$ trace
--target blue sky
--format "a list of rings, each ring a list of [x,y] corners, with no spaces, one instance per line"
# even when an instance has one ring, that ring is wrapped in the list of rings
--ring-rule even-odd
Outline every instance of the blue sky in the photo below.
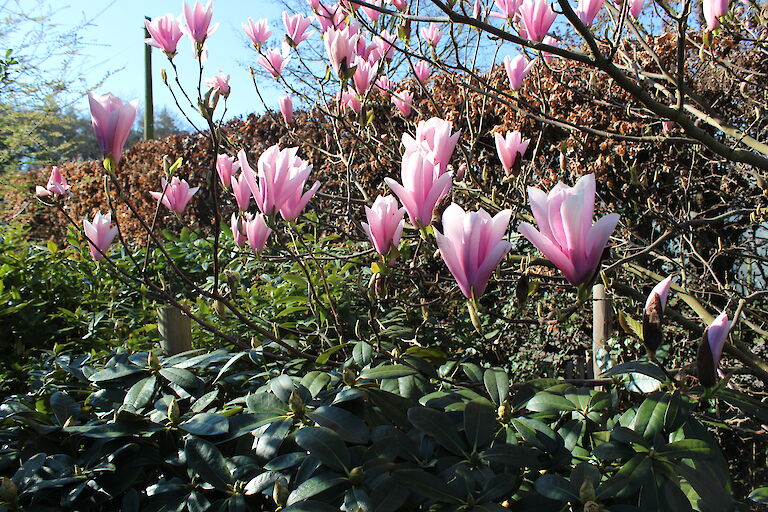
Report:
[[[106,81],[94,91],[98,93],[110,92],[125,100],[139,98],[142,105],[144,100],[144,63],[143,16],[180,15],[183,3],[179,0],[72,0],[65,2],[54,0],[50,5],[55,11],[54,20],[62,29],[75,26],[85,46],[78,68],[79,73],[91,88],[107,75]],[[250,17],[255,19],[268,18],[273,34],[271,42],[280,41],[284,30],[281,18],[282,6],[275,0],[215,0],[213,20],[221,25],[209,41],[209,56],[205,66],[204,77],[215,75],[221,70],[230,75],[231,94],[228,103],[227,118],[264,110],[255,92],[248,69],[249,65],[258,68],[256,52],[250,47],[240,25]],[[166,68],[170,77],[172,72],[166,56],[157,49],[153,49],[154,101],[156,110],[166,105],[173,112],[177,111],[172,98],[160,77],[160,68]],[[179,52],[174,61],[180,69],[181,80],[191,94],[197,84],[197,66],[188,37],[183,37],[179,44]],[[269,108],[277,108],[277,97],[283,93],[274,81],[256,77]],[[74,104],[81,110],[87,110],[87,103],[84,99]],[[22,5],[35,0],[22,0]]]

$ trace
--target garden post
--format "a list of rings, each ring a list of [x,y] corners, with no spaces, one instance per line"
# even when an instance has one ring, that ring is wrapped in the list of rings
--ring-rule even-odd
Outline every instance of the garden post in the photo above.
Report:
[[[168,356],[191,350],[191,319],[183,314],[176,306],[166,305],[158,308],[158,328],[162,350]]]
[[[593,378],[598,378],[602,372],[607,369],[606,364],[608,357],[608,353],[605,341],[610,335],[612,324],[612,302],[610,297],[606,294],[606,290],[604,284],[596,284],[593,288],[593,333],[592,358]]]

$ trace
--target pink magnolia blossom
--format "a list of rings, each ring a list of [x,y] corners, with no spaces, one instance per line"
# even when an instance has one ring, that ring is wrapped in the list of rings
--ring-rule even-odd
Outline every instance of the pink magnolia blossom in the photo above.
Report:
[[[427,26],[421,28],[421,36],[431,47],[435,48],[439,43],[442,37],[442,33],[438,27],[433,23],[431,23]]]
[[[43,198],[53,196],[71,197],[72,193],[70,187],[57,166],[53,166],[51,172],[50,176],[45,187],[40,186],[36,186],[35,192],[37,196]]]
[[[264,214],[259,213],[244,222],[245,231],[248,243],[252,251],[260,255],[266,245],[267,240],[272,231],[272,229],[268,227]]]
[[[520,7],[521,0],[494,0],[498,11],[492,11],[489,16],[493,17],[503,19],[511,22],[516,16]]]
[[[547,34],[557,15],[552,9],[547,0],[525,0],[519,8],[519,13],[520,17],[519,24],[519,31],[521,36],[533,41],[541,41]]]
[[[294,47],[298,45],[309,37],[312,34],[305,31],[310,27],[311,19],[300,14],[295,14],[294,16],[290,16],[287,11],[283,11],[282,16],[283,22],[286,29],[286,35],[289,39],[289,44]]]
[[[541,42],[550,46],[558,47],[560,42],[551,36],[547,35]],[[542,52],[544,60],[548,64],[558,57],[557,55],[547,52]]]
[[[170,210],[180,214],[184,211],[188,203],[200,187],[190,187],[186,180],[181,180],[175,175],[169,185],[164,177],[161,178],[161,191],[157,192],[151,190],[150,195],[156,200],[162,200],[162,204]]]
[[[233,176],[231,181],[232,189],[238,208],[242,212],[247,211],[250,205],[250,200],[252,195],[251,190],[242,172],[239,178]],[[238,167],[240,164],[238,161]]]
[[[176,54],[178,42],[183,35],[179,26],[179,23],[172,13],[167,15],[150,20],[145,20],[145,26],[151,38],[145,39],[145,43],[161,50],[171,59]]]
[[[302,194],[307,179],[312,170],[312,166],[297,156],[298,148],[292,148],[280,149],[278,145],[273,145],[262,154],[258,161],[258,174],[250,167],[244,150],[239,151],[238,156],[244,177],[261,212],[269,216],[274,215],[279,211],[284,220],[292,221],[296,219],[309,201],[320,187],[320,182],[316,181],[308,191]]]
[[[707,327],[697,353],[697,372],[699,380],[704,387],[711,387],[716,384],[722,353],[732,325],[725,310]]]
[[[378,56],[377,60],[384,59],[391,60],[393,57],[397,36],[387,31],[383,31],[375,38],[374,43],[376,47],[376,51]]]
[[[214,90],[214,91],[218,91],[220,95],[226,98],[229,96],[231,90],[229,84],[229,76],[220,71],[218,75],[205,79],[205,85]]]
[[[320,0],[307,0],[307,2],[310,7],[313,11],[317,11],[320,5]]]
[[[606,245],[620,218],[619,214],[608,214],[592,224],[596,189],[594,173],[581,177],[572,188],[560,182],[548,193],[529,186],[528,191],[531,208],[539,229],[526,222],[521,223],[519,231],[555,265],[560,269],[571,284],[578,285],[589,281],[596,272]]]
[[[360,96],[364,96],[370,88],[377,73],[376,67],[371,65],[368,61],[357,55],[354,60],[355,71],[352,77],[355,89]]]
[[[662,122],[662,130],[664,134],[668,134],[669,133],[673,130],[675,126],[675,122],[671,120],[666,120]]]
[[[408,5],[407,0],[390,0],[391,4],[398,10],[402,12],[403,12],[407,9]]]
[[[347,17],[347,13],[338,4],[328,5],[320,3],[316,9],[316,18],[320,25],[321,30],[324,34],[328,29],[339,29],[343,28],[345,18]]]
[[[275,78],[279,78],[288,62],[292,59],[285,51],[283,53],[279,52],[275,49],[268,49],[266,54],[260,57],[257,62],[261,65]]]
[[[630,9],[630,13],[635,19],[639,19],[639,16],[642,11],[644,3],[644,0],[631,0]]]
[[[293,117],[293,107],[292,100],[290,96],[286,94],[278,99],[279,108],[283,118],[286,124],[288,124],[292,121]]]
[[[579,0],[578,6],[575,10],[576,15],[585,26],[590,27],[598,13],[603,6],[605,0]]]
[[[505,55],[504,63],[511,89],[516,90],[520,89],[525,79],[535,63],[535,59],[530,61],[522,54],[519,54],[513,58]]]
[[[239,170],[239,163],[232,157],[222,154],[217,155],[216,168],[222,185],[227,188],[231,186],[231,180],[236,171]]]
[[[386,76],[381,76],[376,80],[375,84],[378,90],[384,93],[391,93],[396,84]]]
[[[379,18],[381,16],[381,12],[375,9],[369,7],[361,6],[361,8],[368,17],[372,22],[376,22]],[[381,0],[365,0],[370,4],[379,7],[381,6]]]
[[[729,9],[729,0],[703,0],[702,6],[703,14],[707,24],[707,30],[712,31],[720,26],[719,18],[727,13]]]
[[[346,91],[341,91],[338,96],[340,105],[349,109],[358,115],[362,110],[362,102],[357,94],[354,89],[350,88]]]
[[[409,116],[412,111],[413,95],[410,91],[406,90],[393,94],[391,100],[400,113],[404,118]]]
[[[252,18],[248,18],[248,22],[242,24],[243,30],[254,46],[258,50],[269,39],[272,33],[269,28],[267,19],[262,19],[255,23]]]
[[[512,213],[511,210],[504,210],[492,217],[482,208],[476,212],[465,212],[459,205],[452,203],[442,214],[443,233],[434,230],[441,256],[454,277],[462,293],[469,299],[477,298],[482,295],[493,272],[512,247],[512,244],[504,239]]]
[[[416,129],[415,139],[408,134],[403,135],[402,142],[405,147],[405,155],[420,151],[425,153],[430,159],[439,165],[439,171],[441,175],[446,172],[461,133],[461,131],[452,132],[453,122],[434,117],[426,121],[420,121]]]
[[[83,219],[84,232],[88,241],[90,253],[95,262],[102,259],[108,250],[118,232],[117,226],[111,226],[111,212],[103,215],[98,211],[93,218],[93,222],[89,222],[87,218]]]
[[[398,202],[394,196],[388,195],[386,196],[378,196],[371,208],[365,205],[365,210],[367,222],[362,223],[363,228],[378,254],[383,256],[389,253],[393,249],[398,247],[404,226],[404,220],[405,208],[399,208]]]
[[[520,162],[530,142],[530,139],[522,139],[521,133],[517,131],[507,131],[503,137],[500,133],[494,134],[497,153],[507,175],[511,175],[513,170]]]
[[[103,155],[112,160],[114,164],[118,163],[121,157],[125,143],[135,119],[138,105],[138,98],[126,104],[117,97],[109,93],[99,96],[88,93],[93,130]]]
[[[449,193],[452,184],[451,173],[440,173],[440,165],[432,160],[429,156],[419,150],[403,156],[401,168],[401,184],[391,178],[385,178],[385,182],[398,197],[408,213],[411,223],[418,227],[426,227],[431,224],[432,218],[436,207],[439,201]]]
[[[351,35],[349,26],[342,29],[329,28],[324,35],[324,42],[327,53],[333,69],[337,76],[341,78],[352,65],[356,54],[356,48],[359,35],[357,34]]]
[[[213,34],[218,27],[218,23],[211,26],[210,24],[213,12],[212,0],[209,1],[204,8],[198,0],[192,8],[186,3],[183,4],[183,14],[186,24],[181,26],[181,31],[192,40],[200,44],[204,43],[209,36]]]
[[[426,61],[420,61],[413,66],[415,76],[421,84],[425,84],[427,80],[430,76],[432,71],[431,67]]]
[[[241,220],[237,213],[233,213],[231,217],[231,229],[235,245],[238,247],[243,247],[247,240],[247,237],[243,233],[241,229]]]
[[[665,311],[668,295],[672,280],[672,276],[671,275],[657,284],[652,290],[648,296],[644,307],[646,310],[650,307],[654,300],[654,297],[658,296],[660,303],[662,312]]]

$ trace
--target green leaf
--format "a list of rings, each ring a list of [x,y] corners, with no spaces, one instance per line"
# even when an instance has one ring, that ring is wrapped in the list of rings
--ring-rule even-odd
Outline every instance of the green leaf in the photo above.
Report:
[[[487,403],[479,401],[472,401],[467,403],[464,412],[464,431],[466,437],[473,449],[477,449],[486,446],[495,432],[499,429],[499,425],[496,419],[496,412],[492,406]]]
[[[156,383],[156,377],[152,375],[135,383],[128,391],[123,401],[123,405],[131,408],[137,411],[147,405],[154,395]]]
[[[696,439],[683,439],[681,440],[672,442],[667,444],[658,450],[658,455],[669,458],[678,459],[704,459],[712,457],[714,453],[714,448],[704,441]]]
[[[212,443],[196,437],[189,437],[186,442],[184,451],[189,468],[191,469],[205,481],[221,491],[227,491],[229,485],[233,484],[234,480],[232,475],[227,467],[225,460],[219,451]]]
[[[185,369],[179,368],[171,367],[169,368],[163,368],[159,370],[160,375],[170,382],[179,386],[184,389],[195,389],[201,386],[204,383],[190,371]]]
[[[503,444],[494,446],[481,453],[482,458],[491,462],[504,465],[508,467],[521,468],[530,468],[535,469],[542,466],[539,456],[540,452],[528,447],[509,444]]]
[[[318,459],[327,466],[333,469],[340,471],[348,472],[351,459],[350,453],[341,437],[331,430],[323,427],[307,427],[298,431],[296,435],[296,443]]]
[[[664,426],[664,420],[669,403],[670,395],[664,394],[654,393],[647,398],[641,405],[636,414],[632,427],[635,432],[647,439],[653,439],[654,436],[662,431]]]
[[[415,427],[424,433],[432,437],[442,446],[456,455],[467,456],[467,448],[461,438],[459,437],[457,429],[454,423],[446,413],[426,407],[415,407],[408,410],[408,418]]]
[[[321,365],[326,364],[332,355],[341,350],[353,344],[351,343],[343,343],[341,344],[332,346],[331,348],[327,349],[320,354],[316,359],[316,363]]]
[[[461,501],[462,496],[449,487],[444,480],[422,470],[418,469],[409,469],[397,471],[392,475],[406,487],[419,493],[426,497],[448,503],[457,503]]]
[[[618,365],[611,368],[601,374],[601,378],[605,378],[624,374],[639,373],[657,380],[661,382],[665,382],[667,378],[663,370],[654,362],[638,360]]]
[[[554,474],[545,474],[536,480],[535,485],[535,489],[542,495],[553,500],[565,502],[580,502],[578,490],[567,480],[561,476]]]
[[[758,503],[768,504],[768,487],[762,487],[754,490],[749,494],[749,499]]]
[[[50,400],[51,408],[59,424],[63,426],[70,417],[77,417],[80,413],[80,407],[67,393],[58,391],[51,395]]]
[[[288,506],[305,500],[322,492],[347,482],[346,478],[334,473],[322,473],[303,482],[293,491],[290,494],[287,501]],[[316,508],[312,508],[307,510],[317,510]]]
[[[377,380],[399,378],[419,373],[416,369],[404,365],[396,364],[394,365],[384,365],[372,368],[364,369],[360,374],[360,378],[363,379]]]
[[[543,391],[538,393],[527,403],[526,408],[534,412],[555,412],[557,413],[577,410],[577,407],[565,397]]]
[[[500,405],[507,399],[509,392],[509,378],[505,371],[498,369],[487,369],[483,375],[483,381],[491,399],[496,405]]]
[[[616,497],[623,497],[630,496],[635,493],[651,474],[651,460],[644,454],[637,454],[626,463],[612,476],[601,484],[597,490],[597,496],[600,500]]]
[[[306,374],[301,380],[301,384],[309,390],[312,397],[316,397],[319,393],[327,387],[331,380],[331,376],[327,373],[318,371],[313,371]]]
[[[283,512],[338,512],[338,508],[316,500],[306,500],[283,509]]]
[[[229,429],[229,423],[227,418],[219,414],[211,413],[197,413],[188,420],[179,425],[180,428],[191,434],[198,435],[204,435],[208,436],[226,434]]]
[[[307,414],[307,416],[321,426],[329,428],[339,435],[343,440],[352,443],[363,444],[368,442],[369,436],[369,430],[365,423],[358,416],[338,407],[330,406],[322,406]]]
[[[361,367],[367,366],[371,363],[373,352],[373,347],[369,344],[365,342],[359,342],[354,345],[353,351],[353,358],[356,364]]]

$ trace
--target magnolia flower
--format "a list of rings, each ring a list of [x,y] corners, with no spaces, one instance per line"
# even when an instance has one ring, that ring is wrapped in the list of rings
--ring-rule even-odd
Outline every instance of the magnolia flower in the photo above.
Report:
[[[242,24],[243,29],[248,38],[250,39],[254,47],[258,50],[270,37],[272,33],[269,29],[267,19],[262,19],[256,23],[252,18],[248,18],[248,22]]]
[[[316,181],[308,191],[302,194],[302,192],[312,168],[310,164],[296,156],[298,148],[292,148],[280,149],[278,145],[273,145],[262,154],[258,161],[258,174],[250,167],[244,150],[239,151],[238,155],[243,175],[251,191],[260,211],[266,215],[274,215],[279,211],[284,220],[292,221],[296,219],[309,201],[320,187],[320,182]]]
[[[97,211],[91,224],[86,217],[83,221],[84,232],[88,242],[91,256],[95,261],[99,261],[105,256],[108,249],[118,232],[117,226],[111,226],[111,212],[104,215]]]
[[[401,184],[390,178],[385,178],[385,182],[398,197],[408,213],[411,223],[418,227],[426,227],[431,224],[435,209],[438,203],[450,190],[452,182],[450,173],[441,173],[439,164],[435,162],[428,155],[419,151],[404,154],[401,167]]]
[[[230,92],[229,79],[229,75],[224,75],[224,73],[220,71],[218,75],[205,79],[205,84],[214,91],[218,91],[220,95],[226,98],[229,96]]]
[[[519,8],[520,19],[519,22],[519,31],[521,36],[533,41],[541,41],[545,37],[557,15],[556,14],[546,0],[525,0]]]
[[[365,6],[361,6],[361,8],[368,17],[372,22],[376,22],[379,18],[381,14],[381,12],[375,9]],[[365,0],[370,4],[379,7],[381,6],[381,0]]]
[[[375,82],[376,87],[383,93],[391,93],[396,84],[386,76],[380,76]]]
[[[167,15],[150,20],[145,20],[145,26],[151,38],[145,39],[145,43],[161,50],[171,59],[176,54],[178,42],[183,35],[178,22],[172,13]]]
[[[267,240],[272,231],[272,229],[268,227],[264,215],[259,213],[244,222],[245,233],[251,250],[260,255],[266,245]]]
[[[57,166],[53,166],[51,172],[50,176],[45,187],[40,186],[36,186],[35,192],[38,197],[43,198],[53,196],[58,196],[71,197],[72,193],[70,187]]]
[[[729,9],[729,0],[703,0],[702,5],[703,14],[707,24],[707,30],[711,31],[719,27],[720,23],[719,18],[727,13]]]
[[[413,95],[410,91],[406,90],[392,95],[391,101],[396,107],[400,113],[404,118],[409,116],[412,110],[413,99]]]
[[[283,22],[286,29],[286,35],[291,46],[295,47],[309,37],[311,33],[306,33],[307,28],[310,27],[311,19],[298,14],[291,16],[285,11],[283,11],[282,16]]]
[[[642,11],[644,3],[644,0],[631,0],[630,7],[630,14],[636,19],[638,19],[640,14]]]
[[[377,70],[366,60],[359,56],[354,59],[355,72],[354,70],[353,81],[355,89],[360,96],[364,96],[370,88],[377,73]]]
[[[530,139],[522,139],[522,135],[517,131],[507,131],[505,137],[498,133],[494,135],[498,155],[506,174],[511,175],[513,170],[520,162],[530,142]]]
[[[190,187],[186,180],[181,180],[175,175],[169,185],[164,177],[161,178],[161,188],[164,189],[159,192],[151,191],[150,194],[155,200],[162,200],[162,204],[170,210],[179,214],[183,213],[189,201],[199,189],[200,187]]]
[[[191,7],[185,3],[183,5],[183,14],[186,24],[181,26],[181,30],[192,40],[200,44],[204,43],[207,38],[214,33],[218,27],[218,23],[210,26],[211,19],[213,13],[212,0],[209,1],[204,8],[199,0]]]
[[[511,89],[516,90],[520,89],[524,80],[532,68],[535,63],[535,59],[530,61],[522,54],[519,54],[513,58],[505,55],[504,63]]]
[[[275,49],[268,49],[266,54],[260,57],[257,62],[261,65],[275,78],[279,78],[288,62],[292,59],[285,51],[279,52]]]
[[[327,53],[333,69],[337,76],[341,78],[352,65],[356,52],[356,48],[359,35],[350,33],[350,27],[346,27],[342,29],[328,28],[324,35],[324,42]]]
[[[732,325],[726,312],[721,312],[719,316],[714,320],[706,330],[698,350],[697,359],[697,370],[699,379],[703,386],[708,387],[714,386],[717,380],[717,372],[719,368],[720,361],[725,344]]]
[[[343,29],[344,21],[347,15],[345,11],[337,4],[329,6],[318,2],[316,10],[316,18],[320,24],[321,30],[324,33],[331,28],[336,29]]]
[[[397,36],[387,31],[383,31],[375,38],[374,43],[376,47],[376,50],[379,55],[379,59],[383,58],[386,59],[391,60],[393,57]]]
[[[239,168],[239,163],[232,157],[222,154],[217,155],[216,168],[221,182],[224,187],[230,187],[232,177]]]
[[[417,126],[415,138],[407,134],[403,134],[402,141],[405,148],[405,157],[414,152],[425,152],[431,160],[439,165],[439,173],[442,174],[446,172],[461,133],[461,131],[452,132],[453,122],[434,117],[426,121],[420,121]]]
[[[407,0],[390,0],[391,4],[398,10],[402,12],[403,12],[407,9],[408,3],[407,5]]]
[[[88,94],[93,131],[105,159],[110,160],[116,165],[120,160],[125,143],[135,119],[138,106],[138,98],[126,104],[110,93],[100,96]]]
[[[536,188],[528,187],[528,193],[532,211],[538,225],[538,230],[526,222],[520,223],[519,232],[535,245],[548,259],[560,269],[571,284],[578,285],[590,281],[597,269],[605,247],[620,218],[619,214],[608,214],[592,225],[595,197],[595,180],[594,173],[581,177],[572,188],[560,182],[548,194]]]
[[[521,0],[495,0],[495,4],[499,11],[492,11],[489,16],[503,19],[509,21],[513,20],[517,14],[520,6]]]
[[[242,172],[239,178],[233,176],[231,180],[233,194],[235,198],[238,208],[242,212],[247,211],[250,205],[250,201],[252,194],[251,190]],[[238,161],[238,167],[241,165]]]
[[[430,75],[432,71],[431,66],[424,61],[420,61],[413,66],[415,76],[421,84],[425,84]]]
[[[483,208],[476,212],[465,212],[459,205],[452,203],[442,214],[443,234],[435,230],[438,248],[444,261],[454,277],[462,293],[469,299],[477,298],[483,294],[492,273],[511,248],[512,244],[504,239],[512,212],[504,209],[492,218]]]
[[[438,44],[441,38],[442,38],[442,34],[440,30],[434,23],[431,23],[427,26],[421,28],[421,33],[422,37],[431,47],[435,48]]]
[[[590,27],[592,24],[599,11],[603,6],[605,0],[579,0],[578,6],[575,10],[576,15],[585,26]]]
[[[374,202],[372,207],[365,206],[365,210],[367,221],[362,223],[363,228],[378,254],[383,256],[389,253],[393,249],[397,248],[401,237],[404,226],[404,220],[405,208],[399,208],[398,202],[394,196],[388,195],[386,196],[378,196]]]
[[[551,36],[547,35],[542,41],[542,43],[555,47],[559,46],[559,41]],[[542,52],[543,58],[547,64],[551,63],[554,59],[559,57],[557,55],[547,52]]]
[[[340,105],[349,109],[358,115],[362,110],[362,102],[356,93],[351,87],[346,91],[341,91],[338,96]]]
[[[243,247],[247,240],[247,237],[243,233],[240,226],[241,224],[241,220],[239,216],[234,212],[231,217],[231,224],[230,224],[234,242],[237,247]]]
[[[291,96],[287,95],[287,94],[278,98],[279,109],[286,124],[288,124],[292,121],[293,117],[293,106]]]
[[[650,293],[646,301],[643,311],[642,324],[643,342],[652,358],[655,352],[662,343],[663,339],[663,334],[662,330],[663,318],[666,307],[668,293],[671,285],[672,277],[671,275],[657,284]]]

